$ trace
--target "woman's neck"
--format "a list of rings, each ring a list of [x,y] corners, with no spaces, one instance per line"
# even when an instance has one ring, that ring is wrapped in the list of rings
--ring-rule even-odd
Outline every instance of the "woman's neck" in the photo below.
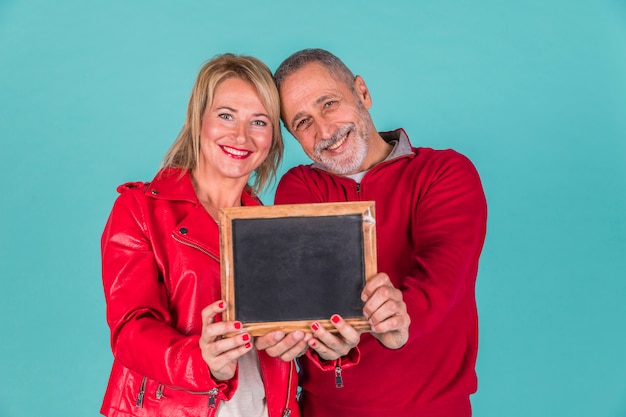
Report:
[[[196,169],[191,172],[191,180],[195,190],[198,199],[213,218],[217,220],[218,210],[222,208],[241,206],[241,195],[247,182],[241,179],[231,181],[217,180],[213,180],[209,177],[200,175]]]

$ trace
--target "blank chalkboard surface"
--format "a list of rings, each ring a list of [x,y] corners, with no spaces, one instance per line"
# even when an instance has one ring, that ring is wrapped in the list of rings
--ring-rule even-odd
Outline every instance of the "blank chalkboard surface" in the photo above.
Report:
[[[329,330],[335,331],[328,318],[333,314],[339,314],[358,330],[368,330],[369,326],[363,315],[360,294],[366,281],[376,273],[374,202],[357,202],[229,208],[220,210],[220,223],[222,254],[222,296],[229,304],[223,320],[239,320],[250,334],[259,335],[275,329],[310,331],[309,326],[315,320]]]

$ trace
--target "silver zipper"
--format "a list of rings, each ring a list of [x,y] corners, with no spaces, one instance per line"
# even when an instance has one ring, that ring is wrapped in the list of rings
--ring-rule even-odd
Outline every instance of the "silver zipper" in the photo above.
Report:
[[[293,359],[290,363],[288,385],[287,395],[285,408],[283,413],[283,417],[289,417],[291,414],[291,410],[289,407],[290,398],[291,394],[291,387],[293,371],[294,364],[294,360]]]
[[[335,369],[335,384],[336,388],[343,388],[344,386],[342,374],[342,369],[340,365],[338,363]]]
[[[213,388],[208,392],[209,396],[208,401],[208,408],[213,409],[217,408],[216,407],[216,397],[218,393],[218,389],[217,388]]]
[[[221,260],[201,247],[192,243],[184,241],[178,237],[173,233],[172,232],[172,237],[178,242],[185,245],[196,249],[199,250],[208,256],[215,260],[219,262]]]
[[[136,407],[138,408],[142,408],[143,406],[143,402],[145,394],[146,387],[147,381],[147,377],[143,377],[136,403]]]
[[[159,384],[159,385],[156,392],[156,399],[160,400],[161,398],[165,397],[163,393],[164,387],[164,385],[163,384]]]

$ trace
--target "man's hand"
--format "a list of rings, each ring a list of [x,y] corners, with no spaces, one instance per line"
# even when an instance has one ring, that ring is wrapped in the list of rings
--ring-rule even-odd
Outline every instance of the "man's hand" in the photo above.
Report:
[[[372,334],[375,337],[386,347],[392,349],[397,349],[402,347],[408,341],[410,318],[400,290],[395,288],[386,273],[379,273],[368,281],[362,293],[361,298],[365,303],[363,311],[371,326]]]

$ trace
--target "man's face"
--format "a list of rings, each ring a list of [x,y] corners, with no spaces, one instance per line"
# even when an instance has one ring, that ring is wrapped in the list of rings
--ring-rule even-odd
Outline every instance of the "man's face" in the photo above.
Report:
[[[316,63],[309,63],[286,78],[281,85],[280,94],[283,119],[287,128],[296,138],[309,158],[325,167],[330,172],[341,175],[351,174],[363,170],[368,151],[369,137],[373,126],[367,109],[372,105],[365,84],[361,78],[357,77],[353,86],[334,78],[323,65]]]

